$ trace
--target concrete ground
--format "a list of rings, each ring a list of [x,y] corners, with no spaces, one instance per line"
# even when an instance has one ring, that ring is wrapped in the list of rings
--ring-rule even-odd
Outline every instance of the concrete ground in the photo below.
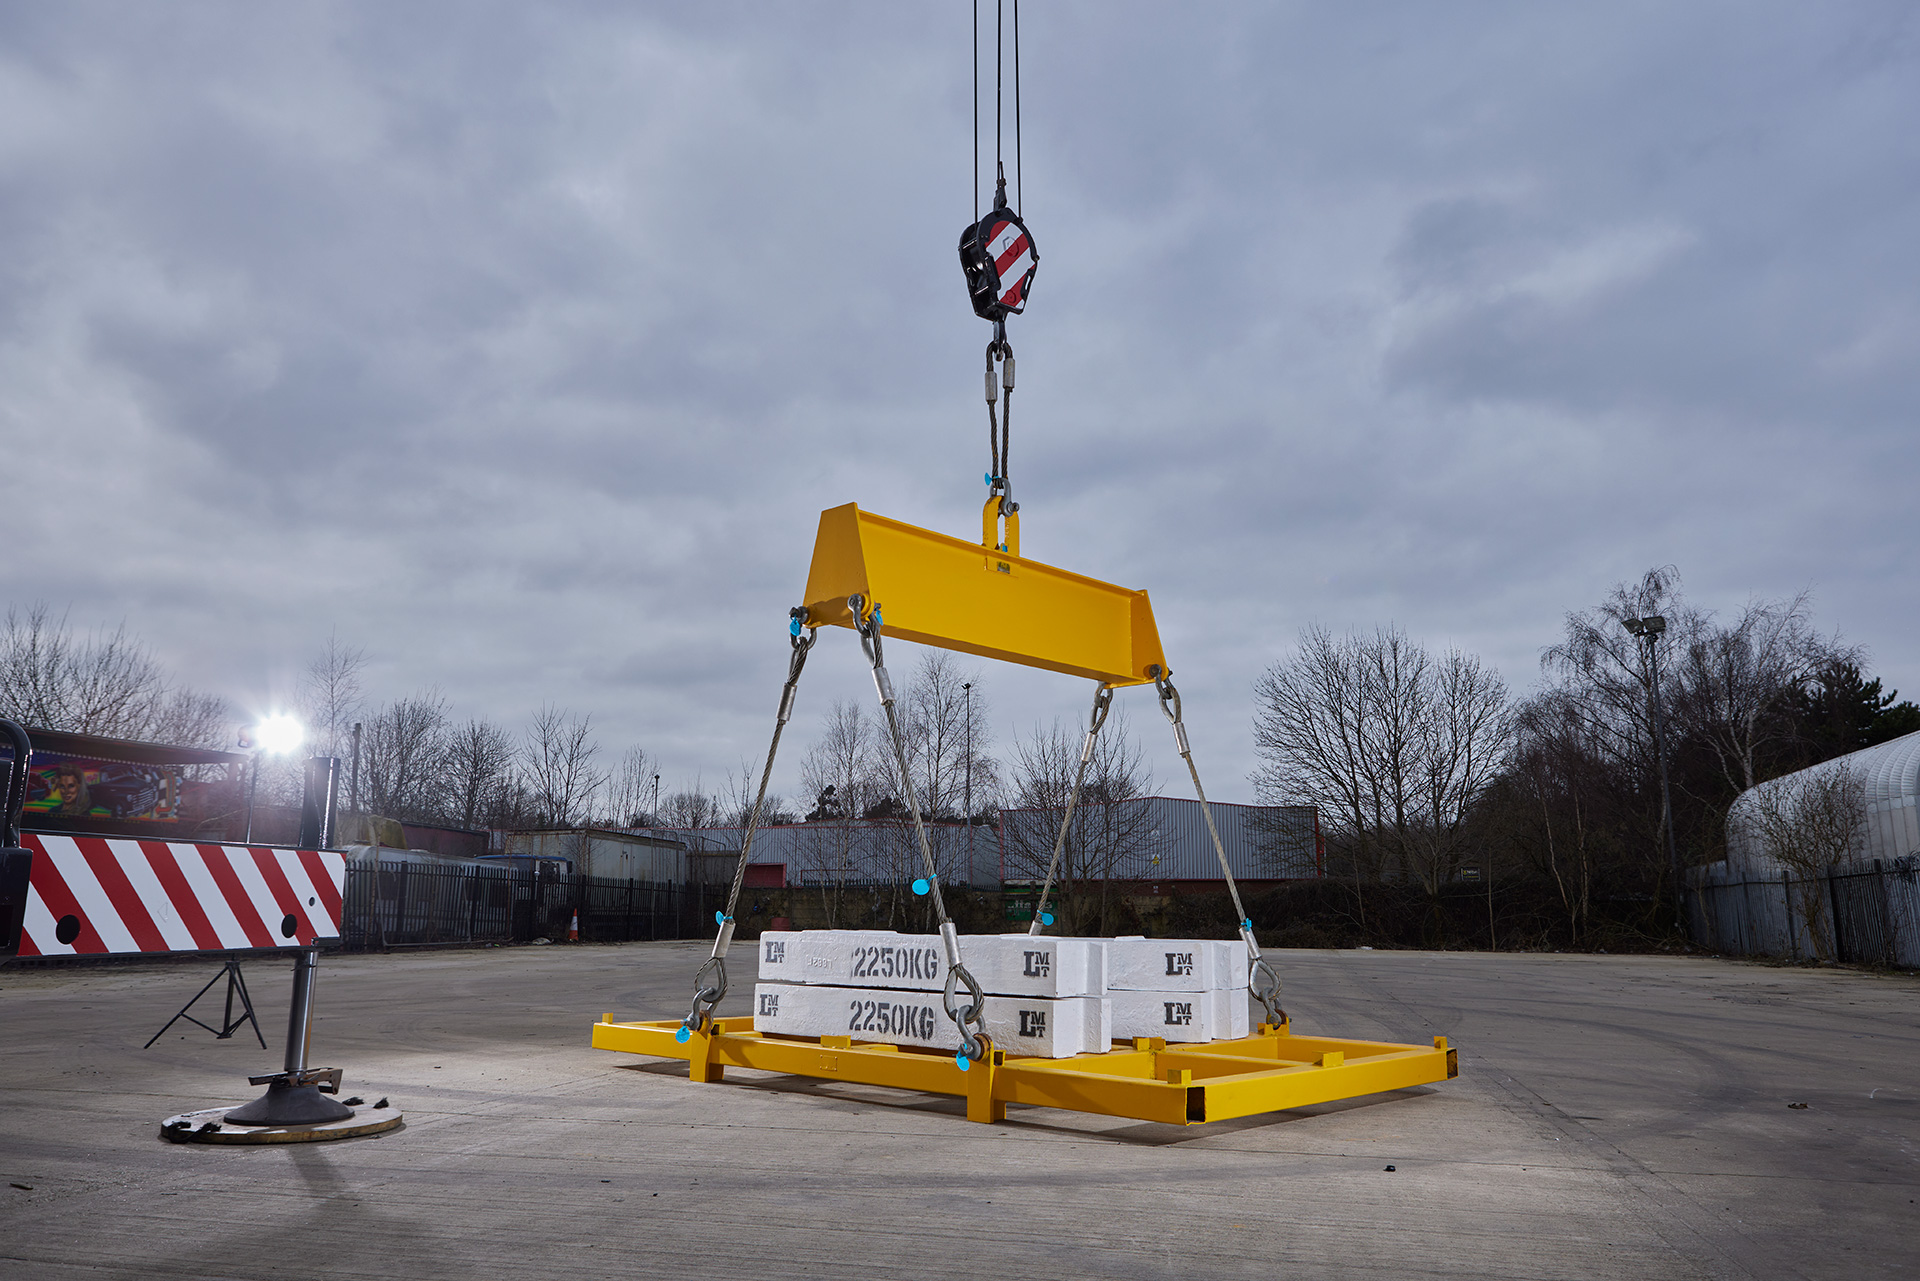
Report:
[[[1864,1277],[1908,1274],[1920,1234],[1920,979],[1689,958],[1345,952],[1280,952],[1297,1029],[1414,1042],[1445,1033],[1460,1049],[1460,1078],[1438,1086],[1192,1130],[1016,1107],[999,1126],[967,1124],[958,1101],[730,1071],[726,1084],[694,1086],[680,1066],[588,1049],[589,1026],[603,1009],[631,1017],[678,1017],[702,946],[668,943],[339,957],[323,960],[315,1061],[348,1068],[348,1092],[392,1098],[409,1119],[399,1132],[336,1144],[244,1149],[168,1145],[156,1133],[166,1115],[252,1096],[242,1077],[279,1067],[290,966],[279,960],[248,963],[272,1050],[179,1025],[149,1052],[139,1046],[216,967],[203,962],[0,973],[0,1278],[985,1277]]]

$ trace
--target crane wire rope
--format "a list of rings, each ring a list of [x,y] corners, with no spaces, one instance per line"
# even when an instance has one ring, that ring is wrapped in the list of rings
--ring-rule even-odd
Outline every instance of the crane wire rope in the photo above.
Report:
[[[1019,511],[1010,487],[1010,424],[1014,371],[1013,350],[1007,337],[1005,317],[1023,311],[1037,262],[1037,251],[1019,212],[1008,205],[1004,158],[1005,51],[1007,31],[1006,0],[995,0],[995,192],[992,211],[983,218],[980,213],[980,4],[975,0],[972,9],[973,57],[973,163],[972,186],[974,220],[962,235],[961,256],[976,314],[993,323],[994,331],[986,350],[985,396],[989,413],[990,468],[985,476],[990,499],[999,498],[1002,518]],[[1013,0],[1012,15],[1016,162],[1015,195],[1024,199],[1021,73],[1018,0]]]
[[[959,1031],[963,1042],[955,1060],[963,1071],[985,1054],[984,990],[961,960],[956,926],[950,920],[945,906],[937,868],[915,790],[903,738],[895,712],[895,694],[882,656],[882,611],[876,603],[869,614],[864,612],[867,602],[857,594],[847,600],[865,653],[871,663],[875,688],[882,705],[899,774],[925,868],[925,890],[916,882],[915,893],[925,892],[932,900],[948,968],[942,1004]],[[956,994],[963,983],[968,990],[968,1001],[959,1002]]]
[[[1146,669],[1154,681],[1162,711],[1172,726],[1178,751],[1188,767],[1202,814],[1231,898],[1239,925],[1239,933],[1249,953],[1249,991],[1267,1013],[1269,1024],[1278,1027],[1287,1020],[1278,1003],[1280,980],[1270,963],[1263,958],[1254,936],[1251,919],[1247,915],[1195,763],[1182,719],[1181,698],[1168,673],[1156,664]]]
[[[1034,915],[1028,931],[1029,935],[1038,936],[1044,925],[1052,923],[1045,910],[1084,782],[1084,775],[1094,753],[1097,735],[1106,721],[1114,688],[1102,681],[1096,689],[1089,725],[1072,787],[1067,796],[1062,820],[1039,898],[1035,902]]]
[[[713,1010],[724,997],[728,987],[725,958],[735,930],[735,914],[756,833],[758,829],[782,733],[791,716],[798,682],[807,657],[817,637],[817,627],[805,626],[805,609],[791,611],[789,672],[781,694],[773,733],[755,799],[748,820],[725,909],[715,913],[718,930],[712,953],[695,974],[695,991],[689,1011],[675,1038],[685,1044],[694,1033],[705,1031]]]

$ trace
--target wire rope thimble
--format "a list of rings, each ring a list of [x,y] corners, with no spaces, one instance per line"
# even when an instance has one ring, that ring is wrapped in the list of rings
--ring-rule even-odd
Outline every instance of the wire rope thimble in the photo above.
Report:
[[[695,991],[688,1014],[675,1034],[676,1042],[685,1045],[692,1035],[706,1030],[711,1020],[713,1010],[724,997],[727,990],[727,979],[724,956],[717,951],[698,969],[695,978]],[[723,934],[730,935],[726,928],[725,913],[715,913],[723,922]]]
[[[1281,982],[1277,973],[1265,958],[1257,958],[1252,965],[1249,986],[1250,993],[1266,1012],[1268,1025],[1279,1027],[1287,1023],[1287,1016],[1278,999]]]
[[[961,1034],[962,1042],[957,1059],[970,1061],[980,1059],[985,1052],[984,1035],[985,1031],[984,1010],[986,997],[983,988],[962,963],[949,966],[947,980],[943,995],[943,1004],[946,1012]],[[958,988],[963,984],[967,987],[969,1000],[962,1002],[957,999]],[[968,1064],[961,1061],[961,1070],[967,1070]]]

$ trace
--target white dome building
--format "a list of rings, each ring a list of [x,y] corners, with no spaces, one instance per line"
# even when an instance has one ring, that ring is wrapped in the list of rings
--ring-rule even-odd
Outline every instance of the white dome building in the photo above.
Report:
[[[1878,860],[1885,862],[1920,853],[1920,733],[1912,733],[1761,784],[1737,797],[1727,814],[1728,869],[1747,874],[1779,874],[1781,865],[1767,854],[1753,834],[1749,817],[1765,794],[1809,778],[1845,769],[1855,772],[1864,783],[1866,820],[1855,847],[1853,861]]]

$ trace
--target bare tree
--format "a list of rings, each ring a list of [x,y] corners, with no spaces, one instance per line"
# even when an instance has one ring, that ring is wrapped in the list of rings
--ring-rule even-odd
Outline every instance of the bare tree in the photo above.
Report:
[[[1427,714],[1418,729],[1420,822],[1412,829],[1410,847],[1421,880],[1430,895],[1457,873],[1465,857],[1468,820],[1476,803],[1507,763],[1514,737],[1514,723],[1507,688],[1498,673],[1475,656],[1448,649],[1430,669],[1430,695],[1425,704]]]
[[[447,734],[444,777],[447,790],[447,813],[467,829],[512,808],[510,801],[515,750],[509,731],[484,719],[471,718]]]
[[[963,670],[949,652],[935,650],[923,654],[900,699],[903,737],[923,813],[932,820],[960,817],[966,805],[970,782],[973,801],[990,796],[997,785],[997,763],[982,753],[991,742],[990,711],[977,673]]]
[[[722,817],[725,824],[745,828],[751,820],[755,800],[758,794],[763,760],[742,760],[738,769],[729,773],[722,803]],[[786,808],[784,799],[780,793],[769,790],[763,800],[759,822],[763,826],[790,823],[795,817]]]
[[[167,741],[186,746],[226,746],[231,727],[226,703],[216,697],[173,687],[146,645],[122,625],[77,637],[64,613],[55,619],[46,603],[37,603],[23,612],[9,608],[0,635],[0,713],[34,727],[130,739]]]
[[[1816,677],[1825,665],[1858,663],[1860,651],[1819,634],[1811,624],[1810,593],[1803,592],[1788,600],[1749,602],[1736,620],[1723,626],[1704,618],[1689,639],[1680,661],[1675,700],[1680,723],[1711,750],[1729,790],[1738,794],[1761,781],[1764,756],[1788,746],[1795,728],[1790,718],[1781,714],[1783,700]]]
[[[658,824],[660,818],[652,813],[655,788],[654,781],[659,775],[659,763],[643,748],[634,745],[626,751],[611,776],[607,787],[605,807],[612,825],[622,827],[643,827]]]
[[[364,794],[369,812],[386,818],[432,822],[444,817],[449,741],[449,728],[445,701],[437,689],[428,689],[410,698],[402,698],[384,706],[367,722],[363,740]]]
[[[524,769],[535,809],[547,824],[557,828],[574,827],[587,817],[595,797],[606,784],[606,776],[593,767],[599,745],[591,738],[590,716],[579,716],[547,704],[534,714],[522,750]]]
[[[1144,800],[1154,784],[1123,712],[1115,710],[1100,733],[1063,843],[1055,877],[1061,920],[1068,933],[1108,933],[1118,906],[1117,886],[1146,875],[1153,854],[1148,837],[1153,822]],[[1002,822],[1009,877],[1042,882],[1048,872],[1079,766],[1085,730],[1057,719],[1015,743],[1010,791],[1015,817]]]
[[[365,650],[342,643],[336,633],[330,633],[324,649],[308,663],[302,678],[301,703],[312,754],[344,759],[350,751],[352,725],[363,709],[364,699],[360,676],[366,664]]]
[[[1833,940],[1827,928],[1823,874],[1858,855],[1864,844],[1868,813],[1865,780],[1843,757],[1770,781],[1745,794],[1730,813],[1730,826],[1780,865],[1798,874],[1799,917],[1806,924],[1818,958],[1835,960]]]
[[[674,792],[662,802],[664,826],[696,830],[719,827],[727,820],[726,806],[721,798],[704,790],[700,777],[696,775],[696,780],[691,788]]]
[[[1591,916],[1595,883],[1610,848],[1609,831],[1596,785],[1605,769],[1588,737],[1589,722],[1566,694],[1550,690],[1521,706],[1516,713],[1516,745],[1507,779],[1513,801],[1511,836],[1521,853],[1553,882],[1567,918],[1571,943],[1579,943]]]
[[[1601,606],[1567,615],[1564,640],[1543,652],[1542,667],[1572,699],[1571,704],[1584,719],[1590,743],[1606,757],[1643,776],[1652,778],[1655,767],[1650,697],[1654,679],[1647,648],[1623,626],[1626,619],[1658,615],[1666,619],[1666,630],[1657,637],[1652,660],[1665,674],[1676,652],[1684,652],[1700,635],[1707,620],[1680,597],[1678,571],[1670,566],[1650,570],[1635,584],[1617,584]],[[1670,679],[1663,683],[1669,701],[1677,684]]]
[[[813,802],[806,820],[821,826],[808,836],[802,848],[802,879],[817,884],[829,926],[838,921],[847,884],[866,861],[856,846],[857,837],[853,824],[871,808],[883,788],[878,728],[858,703],[838,699],[823,717],[822,731],[803,757],[801,770],[802,790]]]
[[[224,699],[218,696],[184,689],[175,689],[169,692],[147,737],[155,741],[176,745],[220,749],[231,746],[234,735],[232,710]]]
[[[1358,896],[1364,882],[1389,872],[1416,880],[1432,895],[1460,868],[1467,814],[1504,764],[1513,736],[1506,687],[1496,672],[1471,655],[1447,650],[1436,660],[1395,626],[1337,638],[1321,627],[1309,626],[1292,658],[1271,667],[1257,681],[1256,747],[1263,763],[1252,779],[1262,799],[1275,804],[1308,802],[1319,806],[1348,847]]]

